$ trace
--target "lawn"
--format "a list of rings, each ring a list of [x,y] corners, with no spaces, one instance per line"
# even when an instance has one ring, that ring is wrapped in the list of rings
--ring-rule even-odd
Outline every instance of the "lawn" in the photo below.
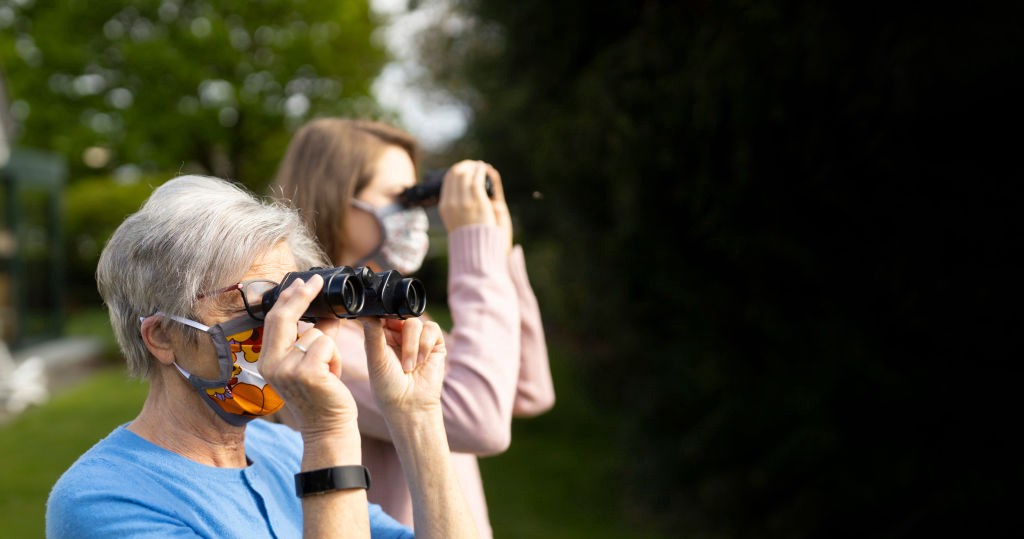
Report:
[[[506,454],[481,460],[495,534],[499,538],[655,538],[655,534],[643,533],[622,518],[617,507],[614,474],[614,454],[599,420],[574,382],[572,363],[552,346],[552,361],[559,401],[554,410],[539,418],[515,421],[512,447]],[[45,499],[52,484],[78,456],[117,425],[132,419],[141,404],[148,386],[126,378],[120,368],[109,367],[56,396],[44,406],[31,409],[0,428],[0,537],[23,538],[43,537],[44,530]]]
[[[56,396],[44,406],[31,409],[0,428],[0,538],[35,538],[44,536],[45,501],[50,488],[62,472],[82,453],[107,434],[114,427],[133,418],[144,398],[147,386],[127,379],[119,368],[109,368],[94,375],[82,383]]]

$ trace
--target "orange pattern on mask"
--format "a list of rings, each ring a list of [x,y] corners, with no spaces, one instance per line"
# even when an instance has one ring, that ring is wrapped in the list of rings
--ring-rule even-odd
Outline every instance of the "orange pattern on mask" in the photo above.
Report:
[[[238,383],[237,375],[241,372],[241,368],[236,363],[233,369],[232,376],[225,386],[210,389],[206,389],[207,395],[219,401],[222,401],[226,398],[230,398],[231,389]]]
[[[263,328],[262,326],[227,337],[232,355],[237,358],[237,352],[243,352],[245,361],[252,363],[257,362],[262,346]]]
[[[207,390],[207,394],[223,409],[228,412],[248,416],[260,416],[278,409],[283,405],[283,400],[269,384],[262,387],[238,381],[238,376],[241,372],[241,367],[235,362],[231,379],[223,387]],[[262,346],[263,327],[257,327],[227,337],[233,358],[237,361],[241,359],[249,363],[255,363],[259,358]]]
[[[238,383],[231,388],[233,397],[217,403],[226,411],[241,415],[263,415],[265,410],[277,410],[282,403],[280,396],[269,385],[261,388],[245,383]]]

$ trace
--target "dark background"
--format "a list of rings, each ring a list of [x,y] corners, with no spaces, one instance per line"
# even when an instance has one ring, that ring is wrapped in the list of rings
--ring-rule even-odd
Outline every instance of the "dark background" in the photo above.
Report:
[[[465,74],[476,115],[466,144],[501,169],[545,314],[558,336],[576,342],[580,367],[620,451],[621,483],[608,485],[628,511],[682,537],[908,537],[992,533],[1010,526],[1016,480],[1017,380],[1008,365],[1017,356],[1020,223],[1021,10],[961,5],[944,9],[928,3],[823,5],[815,2],[483,1],[464,3],[507,39],[502,52],[451,39],[433,51],[446,84]]]

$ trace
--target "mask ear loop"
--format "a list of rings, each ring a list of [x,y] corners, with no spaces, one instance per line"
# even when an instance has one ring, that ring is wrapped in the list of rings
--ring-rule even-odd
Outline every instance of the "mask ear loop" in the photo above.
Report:
[[[199,330],[212,336],[212,341],[217,353],[220,375],[222,380],[230,380],[233,370],[233,361],[226,364],[223,358],[227,358],[232,359],[229,346],[220,326],[211,327],[190,319],[164,313],[159,310],[150,316],[162,316]],[[180,367],[175,360],[174,365],[185,378],[191,381],[194,376]],[[195,377],[197,381],[206,384],[214,384],[217,382]],[[140,321],[144,318],[140,317]]]
[[[159,315],[165,317],[207,333],[209,333],[210,327],[195,321],[185,318],[167,314],[159,311],[153,315]]]
[[[188,371],[186,371],[178,365],[176,361],[172,363],[183,377],[187,380],[191,380],[192,376]]]

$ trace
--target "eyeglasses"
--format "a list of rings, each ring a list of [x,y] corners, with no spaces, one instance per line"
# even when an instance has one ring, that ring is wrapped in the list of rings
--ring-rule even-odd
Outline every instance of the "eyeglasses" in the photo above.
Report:
[[[240,282],[214,291],[199,294],[196,298],[201,299],[216,296],[236,290],[240,293],[246,311],[251,318],[258,320],[264,320],[265,314],[262,306],[263,296],[268,292],[277,287],[279,283],[269,280],[255,279]]]

